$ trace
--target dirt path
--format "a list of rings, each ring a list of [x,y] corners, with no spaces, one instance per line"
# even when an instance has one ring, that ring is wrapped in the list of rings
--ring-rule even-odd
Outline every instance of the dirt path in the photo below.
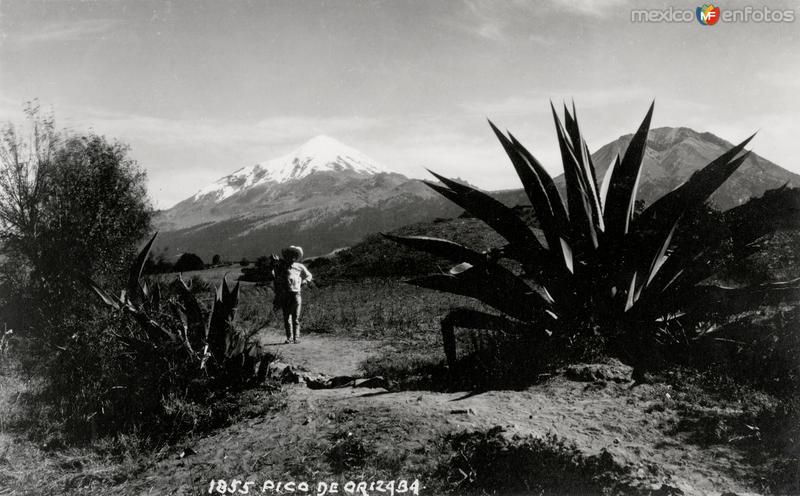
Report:
[[[576,444],[586,456],[609,452],[616,463],[627,468],[631,481],[644,488],[664,484],[682,490],[685,495],[719,495],[727,492],[746,493],[748,489],[739,482],[746,468],[736,452],[725,446],[700,448],[677,436],[663,434],[678,420],[673,410],[653,408],[660,402],[669,401],[663,386],[644,385],[631,390],[628,384],[579,382],[558,375],[548,382],[522,391],[493,391],[475,395],[463,393],[393,392],[348,388],[312,391],[303,385],[289,386],[285,408],[270,416],[239,423],[190,444],[194,454],[183,459],[174,454],[159,461],[138,477],[114,489],[116,494],[207,494],[210,479],[252,480],[260,487],[265,480],[298,480],[298,472],[313,485],[321,479],[318,470],[332,441],[344,435],[366,440],[375,459],[391,458],[380,453],[403,453],[403,476],[412,478],[430,464],[430,446],[445,433],[463,430],[487,430],[499,425],[508,436],[553,434]],[[354,375],[360,361],[380,350],[381,343],[312,335],[305,336],[300,344],[283,345],[284,337],[276,331],[264,332],[263,343],[287,362],[307,370],[334,375]]]
[[[281,360],[302,371],[325,374],[332,376],[355,376],[359,374],[359,364],[368,357],[378,353],[380,349],[385,349],[387,345],[379,341],[371,341],[351,339],[320,334],[308,334],[301,336],[300,343],[285,343],[286,339],[284,332],[276,329],[266,328],[259,333],[260,342],[266,351],[275,355]]]

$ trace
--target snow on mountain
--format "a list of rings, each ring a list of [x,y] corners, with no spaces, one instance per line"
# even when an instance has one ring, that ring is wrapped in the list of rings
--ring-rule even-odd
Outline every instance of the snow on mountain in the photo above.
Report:
[[[390,171],[361,152],[325,135],[319,135],[311,139],[289,154],[251,166],[242,168],[198,191],[193,198],[197,200],[208,195],[215,195],[214,201],[218,203],[239,192],[257,185],[269,183],[285,183],[303,178],[317,172],[329,171],[354,173],[360,175],[372,175]]]

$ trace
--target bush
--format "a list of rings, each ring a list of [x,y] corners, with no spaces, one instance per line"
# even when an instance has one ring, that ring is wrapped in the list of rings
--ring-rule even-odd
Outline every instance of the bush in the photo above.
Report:
[[[202,270],[205,268],[205,264],[199,256],[193,253],[183,253],[173,267],[173,272],[184,272]]]
[[[271,282],[273,278],[272,268],[273,270],[272,258],[268,256],[259,256],[251,267],[246,267],[241,270],[242,274],[239,279],[240,281],[255,282]]]
[[[622,474],[621,468],[615,464],[610,454],[605,451],[596,456],[585,456],[574,446],[552,434],[540,438],[531,436],[507,438],[499,426],[484,432],[463,432],[448,436],[447,441],[451,446],[453,455],[440,465],[437,475],[450,483],[449,489],[459,488],[457,494],[607,494],[609,488],[616,486]]]
[[[78,340],[66,347],[61,355],[62,375],[52,382],[57,402],[64,399],[63,390],[69,389],[74,400],[70,403],[60,405],[60,412],[66,413],[67,431],[74,433],[86,432],[87,423],[93,433],[108,434],[137,427],[154,436],[171,440],[185,432],[173,423],[188,411],[202,410],[222,392],[240,390],[264,379],[270,357],[262,354],[257,344],[234,322],[240,286],[230,289],[224,279],[216,292],[210,312],[204,308],[190,287],[179,277],[168,291],[162,291],[157,281],[147,283],[140,276],[149,250],[154,240],[154,235],[130,269],[127,287],[116,297],[88,278],[82,280],[107,305],[117,311],[116,326],[106,326],[102,344],[80,346]],[[92,357],[91,364],[81,365],[87,355]],[[106,389],[106,383],[114,384]]]
[[[148,233],[152,212],[146,193],[146,174],[128,155],[128,147],[95,134],[77,135],[57,132],[52,117],[41,115],[35,106],[28,106],[29,130],[25,133],[8,123],[0,135],[0,233],[3,255],[9,258],[0,277],[2,314],[20,334],[37,340],[43,347],[60,346],[74,333],[74,326],[65,324],[87,316],[86,290],[75,281],[74,274],[83,272],[100,281],[119,281],[124,275],[124,264],[133,254],[135,245]],[[41,365],[47,365],[51,351],[41,350]],[[27,303],[15,309],[8,302],[21,299]]]
[[[174,272],[174,264],[168,261],[166,253],[166,249],[160,253],[156,255],[152,253],[149,254],[144,267],[144,274],[160,274]]]

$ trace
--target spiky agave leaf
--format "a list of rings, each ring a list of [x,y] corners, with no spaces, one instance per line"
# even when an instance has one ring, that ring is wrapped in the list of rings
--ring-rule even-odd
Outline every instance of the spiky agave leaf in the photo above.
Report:
[[[746,152],[737,158],[744,148],[753,139],[755,133],[704,167],[692,174],[689,179],[680,186],[656,201],[644,210],[636,221],[637,229],[654,231],[661,227],[671,225],[684,211],[692,211],[702,205],[739,167],[746,159],[750,152]]]
[[[521,293],[526,295],[532,293],[537,296],[525,298],[540,306],[548,306],[550,302],[539,296],[525,281],[491,259],[488,253],[480,253],[448,240],[419,236],[405,237],[383,234],[386,238],[401,244],[445,258],[455,262],[461,262],[446,275],[421,278],[410,283],[434,289],[445,286],[454,288],[465,286],[460,294],[475,297],[495,307],[498,302],[496,298],[510,292],[512,296]],[[468,271],[468,275],[461,275]],[[488,295],[482,293],[492,292]]]
[[[495,230],[509,242],[520,248],[528,257],[538,259],[548,256],[548,253],[533,233],[530,228],[513,210],[487,194],[469,186],[461,184],[431,171],[432,175],[445,184],[445,187],[429,182],[424,183],[430,187],[460,206]]]
[[[454,274],[439,274],[413,279],[407,282],[417,286],[475,298],[513,317],[523,321],[536,320],[542,311],[550,307],[548,302],[521,279],[498,267],[492,267],[482,268],[472,267]]]
[[[204,345],[207,338],[207,329],[205,321],[203,317],[203,311],[196,297],[191,291],[190,287],[179,273],[175,282],[178,295],[178,300],[181,306],[180,309],[185,317],[186,321],[186,337],[192,349],[196,351],[201,349]]]
[[[569,219],[562,199],[553,179],[545,169],[525,147],[509,132],[508,136],[515,149],[519,155],[525,158],[527,163],[533,168],[537,175],[543,186],[549,202],[557,228],[561,232],[564,237],[567,233]]]
[[[609,234],[618,238],[628,232],[630,223],[632,217],[634,204],[643,161],[647,138],[654,108],[654,101],[650,107],[643,121],[632,138],[622,159],[613,169],[610,176],[607,196],[605,201],[604,216],[606,223],[606,230]]]
[[[454,262],[467,262],[473,265],[484,265],[489,262],[488,254],[477,252],[455,242],[437,238],[421,236],[397,236],[389,234],[381,233],[382,236],[390,240],[417,250],[424,251],[439,257],[445,258]]]
[[[571,231],[570,241],[574,252],[583,253],[596,249],[598,245],[597,227],[594,222],[591,206],[588,196],[588,186],[585,181],[583,169],[579,162],[574,150],[568,139],[565,131],[551,101],[551,108],[555,124],[564,170],[564,174],[567,186],[567,200]]]
[[[136,258],[129,271],[127,290],[128,298],[136,304],[140,303],[145,299],[143,290],[140,284],[142,274],[147,257],[154,242],[159,232],[155,232],[139,253]]]
[[[569,138],[573,154],[577,160],[578,170],[578,177],[587,197],[591,212],[594,226],[596,231],[604,231],[604,223],[595,168],[587,145],[581,134],[577,119],[577,115],[573,103],[573,112],[571,115],[565,103],[564,107],[565,125]]]
[[[764,306],[773,306],[788,302],[797,303],[800,299],[800,278],[788,281],[761,284],[737,288],[730,288],[721,286],[705,285],[696,286],[685,293],[682,303],[687,314],[697,320],[704,320],[715,315],[730,315]]]
[[[448,364],[452,367],[456,361],[456,341],[454,331],[456,327],[474,329],[492,330],[520,335],[531,334],[537,330],[527,323],[509,319],[504,317],[468,308],[458,308],[451,311],[442,322],[442,335],[445,354]],[[546,332],[542,332],[543,337]]]
[[[542,229],[550,251],[556,261],[560,260],[566,265],[566,258],[562,250],[562,241],[569,236],[568,228],[568,222],[560,196],[552,179],[537,160],[520,144],[513,137],[507,138],[489,121],[491,127],[504,148],[516,170]]]
[[[225,275],[222,280],[216,291],[215,298],[209,318],[206,339],[210,351],[212,356],[217,363],[223,363],[226,355],[226,351],[230,344],[231,335],[236,333],[232,323],[238,303],[239,283],[236,284],[233,290],[229,289]]]

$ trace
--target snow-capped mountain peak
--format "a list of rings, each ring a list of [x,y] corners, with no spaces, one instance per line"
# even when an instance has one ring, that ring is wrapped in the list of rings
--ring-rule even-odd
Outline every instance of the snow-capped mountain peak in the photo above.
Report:
[[[255,186],[272,182],[277,183],[285,183],[303,178],[317,172],[348,172],[363,175],[371,175],[390,171],[361,152],[325,135],[317,135],[289,154],[251,166],[242,168],[202,189],[194,196],[194,200],[211,194],[215,195],[214,201],[219,202],[239,192]]]

